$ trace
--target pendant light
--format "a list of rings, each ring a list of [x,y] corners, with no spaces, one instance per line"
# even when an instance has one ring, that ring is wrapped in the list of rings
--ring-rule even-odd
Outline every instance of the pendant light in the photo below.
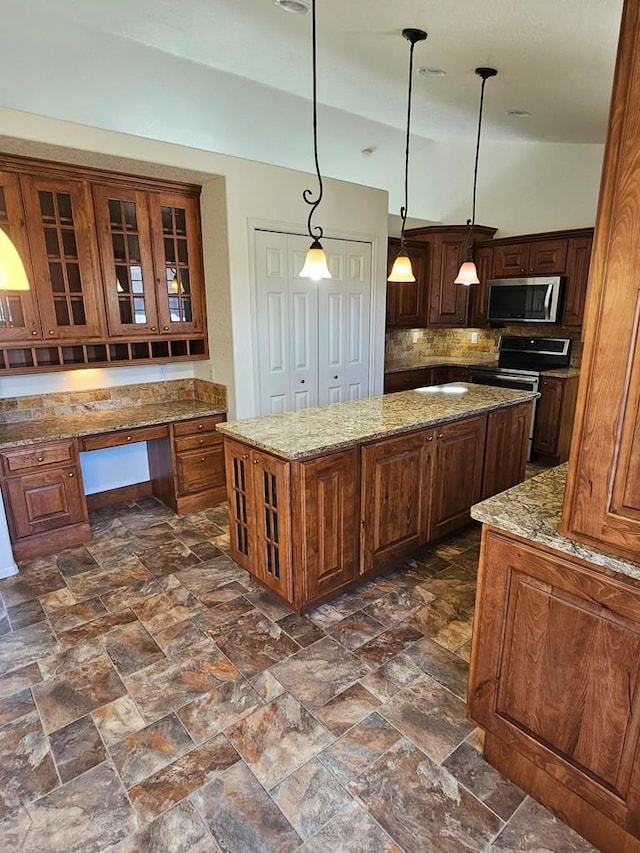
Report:
[[[29,283],[23,263],[17,250],[9,237],[1,227],[0,230],[0,291],[26,291],[30,289]]]
[[[323,183],[318,160],[317,115],[316,27],[316,0],[312,0],[312,42],[313,90],[312,94],[313,108],[313,138],[315,167],[318,181],[318,191],[317,198],[313,200],[313,191],[309,189],[303,190],[303,199],[311,208],[308,218],[307,225],[308,234],[312,241],[311,245],[307,253],[304,265],[298,277],[309,278],[315,281],[331,278],[324,250],[320,241],[323,235],[323,229],[319,226],[312,227],[312,218],[323,197]]]
[[[408,204],[408,180],[411,110],[413,71],[413,56],[415,44],[427,38],[427,33],[423,30],[412,28],[407,28],[402,31],[402,36],[410,42],[409,75],[405,159],[404,200],[404,205],[400,211],[402,220],[400,242],[400,247],[387,281],[392,282],[415,282],[415,277],[412,270],[411,263],[406,250],[405,232]]]
[[[469,228],[467,239],[467,259],[462,263],[454,284],[467,286],[476,285],[480,283],[472,253],[473,241],[473,230],[475,225],[477,180],[481,132],[485,84],[487,79],[497,75],[497,70],[490,67],[477,67],[474,72],[482,79],[476,146],[473,182],[472,209],[472,218],[466,221]]]

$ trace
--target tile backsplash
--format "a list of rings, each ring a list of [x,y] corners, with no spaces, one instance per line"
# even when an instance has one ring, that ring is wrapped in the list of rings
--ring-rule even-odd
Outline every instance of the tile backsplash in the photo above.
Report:
[[[385,366],[408,364],[420,364],[422,360],[436,356],[486,360],[488,355],[497,354],[498,341],[501,335],[523,335],[533,334],[538,337],[570,337],[572,341],[571,366],[579,366],[582,354],[582,346],[579,329],[567,328],[557,325],[550,325],[540,329],[520,324],[493,329],[395,329],[386,331],[385,344]],[[471,343],[472,332],[477,334],[477,343]]]

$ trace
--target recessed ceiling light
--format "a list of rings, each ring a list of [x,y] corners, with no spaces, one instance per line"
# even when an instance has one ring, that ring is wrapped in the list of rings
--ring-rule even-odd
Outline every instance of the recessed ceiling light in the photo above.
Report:
[[[311,0],[274,0],[275,5],[287,12],[297,14],[306,14],[309,12],[311,4]]]
[[[427,67],[419,67],[416,72],[422,76],[429,77],[441,77],[446,76],[447,72],[442,69]]]
[[[516,109],[509,109],[505,111],[507,116],[512,117],[517,117],[519,118],[528,117],[532,114],[529,111]]]

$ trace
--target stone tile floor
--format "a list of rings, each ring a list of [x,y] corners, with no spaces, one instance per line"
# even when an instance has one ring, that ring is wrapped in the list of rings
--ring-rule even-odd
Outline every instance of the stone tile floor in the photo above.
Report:
[[[111,851],[185,851],[361,853],[444,853],[462,851],[588,851],[594,848],[483,762],[480,733],[465,719],[465,697],[480,529],[473,527],[426,550],[393,571],[300,618],[260,587],[226,555],[229,541],[225,506],[180,518],[152,498],[100,510],[92,515],[93,540],[85,546],[23,564],[19,576],[0,581],[0,833],[3,851]]]

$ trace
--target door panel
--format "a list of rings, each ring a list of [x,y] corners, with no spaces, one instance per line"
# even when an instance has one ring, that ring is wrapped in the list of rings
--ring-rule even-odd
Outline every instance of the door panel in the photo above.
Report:
[[[261,582],[289,602],[293,601],[291,538],[291,517],[290,500],[289,463],[274,458],[267,454],[261,454],[254,451],[251,455],[251,478],[252,522],[255,533],[255,542],[250,544],[256,549],[252,564]]]

